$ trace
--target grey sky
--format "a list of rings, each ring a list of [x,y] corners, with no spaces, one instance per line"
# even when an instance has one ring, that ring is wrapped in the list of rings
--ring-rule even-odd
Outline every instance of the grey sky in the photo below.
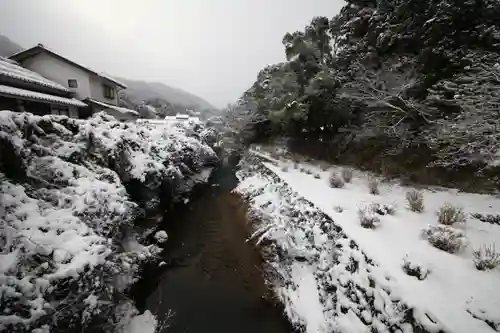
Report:
[[[0,32],[26,48],[40,42],[65,56],[99,71],[128,78],[162,82],[192,92],[219,107],[236,100],[253,82],[259,70],[266,65],[285,60],[281,39],[287,31],[302,30],[313,16],[323,15],[332,18],[344,3],[340,0],[126,0],[0,0]]]

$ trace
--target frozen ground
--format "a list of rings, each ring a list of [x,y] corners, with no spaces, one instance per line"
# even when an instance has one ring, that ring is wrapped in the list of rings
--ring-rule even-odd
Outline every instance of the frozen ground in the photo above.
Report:
[[[304,326],[307,332],[328,332],[333,330],[343,332],[412,332],[418,324],[430,332],[493,332],[500,329],[500,268],[479,272],[472,261],[472,250],[500,241],[500,225],[482,222],[470,216],[471,213],[496,214],[500,208],[500,200],[493,196],[462,193],[449,189],[423,189],[425,210],[421,213],[411,212],[407,207],[405,195],[410,188],[394,183],[381,182],[379,195],[370,195],[367,184],[369,175],[355,170],[353,180],[342,188],[331,188],[327,180],[332,171],[340,172],[340,168],[333,166],[324,171],[314,165],[274,159],[262,152],[254,152],[254,156],[262,155],[267,159],[257,171],[245,166],[239,174],[242,181],[237,190],[250,200],[254,213],[264,217],[264,221],[255,235],[256,239],[270,241],[275,248],[273,252],[280,254],[269,260],[279,276],[273,283],[286,306],[287,312],[292,321]],[[445,202],[462,207],[467,214],[467,222],[453,227],[463,232],[466,238],[466,247],[458,253],[452,254],[437,249],[422,237],[422,229],[437,223],[436,211]],[[374,203],[395,206],[395,215],[377,215],[381,222],[376,229],[365,229],[359,224],[358,209]],[[429,273],[423,280],[407,275],[402,267],[405,261]],[[314,215],[324,213],[335,227],[325,229],[325,220]],[[317,211],[308,216],[307,211]]]

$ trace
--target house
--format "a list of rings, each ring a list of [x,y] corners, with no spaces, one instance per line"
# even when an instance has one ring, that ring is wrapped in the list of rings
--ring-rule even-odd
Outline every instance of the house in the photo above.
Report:
[[[89,107],[86,103],[74,98],[74,93],[65,87],[44,77],[37,73],[22,67],[16,62],[0,56],[0,110],[7,110],[24,112],[28,112],[39,115],[52,114],[66,115],[72,117],[78,117],[79,111]]]
[[[136,119],[139,114],[135,111],[127,108],[119,107],[118,90],[127,88],[124,84],[102,73],[99,73],[91,69],[66,58],[41,44],[15,54],[9,58],[16,61],[26,68],[36,72],[49,79],[59,84],[75,94],[76,98],[88,105],[86,108],[79,110],[79,118],[86,118],[99,111],[105,111],[120,120],[129,120]]]

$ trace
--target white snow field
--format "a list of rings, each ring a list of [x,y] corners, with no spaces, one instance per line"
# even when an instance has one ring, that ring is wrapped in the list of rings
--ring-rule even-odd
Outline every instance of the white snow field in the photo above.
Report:
[[[420,213],[410,211],[405,198],[406,192],[413,189],[394,182],[379,182],[380,195],[370,195],[367,183],[371,175],[355,170],[352,181],[341,188],[331,188],[328,179],[332,172],[341,173],[341,167],[333,166],[323,172],[317,165],[274,159],[261,151],[253,151],[253,161],[260,158],[263,162],[257,171],[245,165],[239,175],[242,181],[237,190],[250,200],[253,213],[264,218],[255,235],[260,241],[267,240],[280,249],[271,264],[281,277],[272,281],[277,293],[285,304],[287,313],[293,322],[304,326],[307,332],[414,332],[409,317],[410,312],[417,324],[429,332],[475,333],[500,331],[500,267],[482,271],[475,268],[472,252],[482,246],[497,244],[500,251],[500,225],[487,223],[472,217],[471,213],[500,214],[500,199],[494,196],[459,192],[453,189],[433,188],[419,189],[424,196],[424,211]],[[457,253],[448,253],[432,246],[422,235],[422,230],[430,225],[437,225],[437,210],[446,202],[463,208],[467,218],[466,222],[450,226],[465,235],[465,246]],[[396,208],[394,214],[375,214],[380,221],[376,228],[368,229],[361,226],[358,210],[374,203]],[[296,219],[309,210],[325,213],[346,237],[332,236],[334,228],[325,229],[324,220],[313,214],[305,214],[303,219]],[[412,267],[420,267],[423,274],[417,277],[406,274],[402,267],[406,261]],[[351,239],[355,244],[347,246]]]

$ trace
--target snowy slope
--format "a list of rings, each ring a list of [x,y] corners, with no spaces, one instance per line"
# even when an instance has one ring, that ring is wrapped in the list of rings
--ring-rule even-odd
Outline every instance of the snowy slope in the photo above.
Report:
[[[500,269],[485,271],[477,271],[472,260],[472,251],[483,245],[489,245],[500,241],[500,225],[485,223],[470,217],[464,225],[455,226],[465,232],[467,243],[466,249],[455,255],[436,249],[421,237],[421,230],[430,224],[437,224],[436,211],[445,201],[460,206],[468,213],[497,213],[500,208],[500,199],[491,196],[457,192],[451,189],[423,189],[425,210],[422,214],[411,212],[406,208],[405,193],[411,189],[395,183],[383,183],[380,187],[380,195],[369,194],[367,183],[368,175],[355,171],[353,181],[338,189],[329,187],[328,178],[332,170],[341,171],[336,166],[324,172],[317,166],[306,164],[295,165],[290,161],[274,161],[274,163],[264,163],[265,167],[289,185],[291,189],[311,202],[340,226],[347,236],[358,244],[361,250],[378,265],[389,279],[387,285],[393,299],[400,299],[412,309],[417,320],[429,331],[442,330],[450,332],[492,332],[500,329]],[[377,229],[364,229],[359,224],[358,209],[374,202],[382,204],[391,204],[397,208],[394,216],[388,215],[380,216],[381,224]],[[402,266],[405,258],[413,263],[430,270],[429,276],[421,281],[404,273]],[[283,166],[287,166],[289,171],[282,171]],[[310,169],[310,174],[300,171]],[[426,317],[432,318],[427,324]]]
[[[293,191],[289,186],[256,160],[250,157],[244,160],[237,176],[242,180],[236,190],[248,200],[253,221],[257,221],[256,230],[251,239],[262,245],[267,265],[266,269],[267,277],[275,292],[284,305],[286,314],[292,323],[302,331],[319,333],[334,332],[348,333],[355,332],[413,332],[413,328],[425,326],[428,331],[436,331],[438,327],[421,314],[416,313],[397,297],[392,296],[388,286],[389,276],[360,250],[358,246],[337,227],[331,219],[312,204]],[[415,323],[415,316],[422,317]]]

